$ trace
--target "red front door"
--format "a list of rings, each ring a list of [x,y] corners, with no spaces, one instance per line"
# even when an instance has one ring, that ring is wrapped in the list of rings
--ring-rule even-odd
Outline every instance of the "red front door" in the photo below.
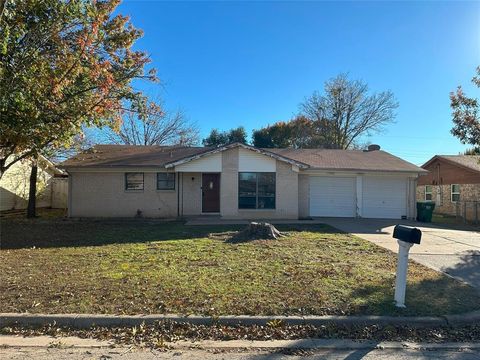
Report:
[[[202,176],[202,213],[216,213],[220,212],[220,174],[216,173],[203,173]]]

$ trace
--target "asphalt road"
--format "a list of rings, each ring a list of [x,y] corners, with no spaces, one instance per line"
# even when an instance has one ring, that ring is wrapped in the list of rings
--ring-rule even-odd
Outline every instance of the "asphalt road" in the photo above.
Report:
[[[410,251],[410,258],[435,270],[443,272],[459,279],[475,287],[480,290],[480,232],[472,228],[454,229],[437,225],[406,221],[398,220],[372,219],[330,218],[321,218],[323,222],[343,231],[348,232],[398,253],[398,244],[392,237],[393,229],[396,224],[403,224],[419,228],[422,232],[421,244],[413,246]]]
[[[163,352],[148,350],[137,350],[125,348],[101,349],[69,349],[47,348],[5,348],[0,350],[0,359],[5,360],[33,359],[38,360],[56,359],[63,360],[85,360],[89,359],[108,360],[146,360],[159,359],[192,360],[196,359],[209,360],[276,360],[285,359],[292,360],[297,359],[301,360],[322,359],[341,359],[350,360],[363,359],[370,360],[377,359],[381,360],[430,359],[472,360],[480,358],[480,351],[474,350],[453,351],[449,350],[413,350],[409,349],[403,350],[364,349],[352,350],[323,350],[307,351],[303,350],[296,353],[289,350],[285,351],[270,352],[254,350],[246,352],[220,352],[213,350],[208,351],[192,349],[188,350],[171,350]]]

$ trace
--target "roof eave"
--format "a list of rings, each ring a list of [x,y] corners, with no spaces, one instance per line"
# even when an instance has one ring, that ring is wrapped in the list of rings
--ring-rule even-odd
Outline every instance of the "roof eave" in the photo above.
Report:
[[[429,171],[422,169],[403,170],[393,169],[372,169],[350,168],[325,168],[311,167],[307,170],[310,171],[317,171],[340,172],[345,171],[352,172],[356,172],[361,173],[370,172],[381,173],[379,172],[388,173],[408,173],[427,174]]]
[[[231,143],[233,144],[224,145],[214,149],[198,154],[164,164],[166,168],[172,168],[206,156],[225,151],[226,150],[238,147],[241,147],[270,157],[296,166],[302,169],[306,169],[310,167],[310,166],[304,163],[282,156],[272,152],[244,144],[240,143]]]

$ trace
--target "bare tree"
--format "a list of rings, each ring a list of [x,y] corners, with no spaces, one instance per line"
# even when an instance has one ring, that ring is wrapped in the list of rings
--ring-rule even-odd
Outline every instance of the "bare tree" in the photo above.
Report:
[[[145,110],[130,109],[126,110],[121,124],[118,129],[109,129],[107,133],[108,140],[116,144],[139,145],[178,145],[187,146],[197,144],[199,139],[199,132],[195,125],[188,120],[182,111],[178,111],[172,114],[165,112],[159,104],[152,101],[147,104]]]
[[[326,82],[323,94],[315,92],[300,105],[301,114],[313,123],[315,147],[346,149],[355,147],[361,135],[368,135],[374,132],[382,131],[384,125],[395,120],[395,110],[399,106],[392,92],[388,91],[373,94],[369,94],[368,85],[360,80],[350,80],[346,74],[341,74]]]

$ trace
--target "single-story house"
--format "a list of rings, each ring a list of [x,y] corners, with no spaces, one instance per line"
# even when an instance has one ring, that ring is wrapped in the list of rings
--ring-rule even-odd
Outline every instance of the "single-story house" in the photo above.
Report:
[[[421,201],[431,201],[435,202],[435,213],[465,217],[469,220],[473,220],[480,217],[480,156],[476,155],[435,155],[421,167],[428,171],[428,175],[419,178],[417,190],[417,198]]]
[[[214,148],[198,147],[99,145],[66,161],[61,166],[69,173],[69,215],[73,217],[131,217],[138,215],[149,217],[182,217],[215,214],[226,219],[294,219],[320,216],[411,219],[416,217],[416,189],[418,176],[427,171],[381,150],[376,144],[367,150],[292,149],[264,149],[237,143]]]
[[[67,174],[46,158],[40,155],[38,163],[37,184],[37,192],[36,207],[41,208],[49,207],[56,208],[67,208],[67,187],[68,181],[66,178]],[[0,180],[0,211],[21,210],[27,208],[29,192],[29,187],[31,168],[31,160],[25,159],[14,163],[5,173]]]

